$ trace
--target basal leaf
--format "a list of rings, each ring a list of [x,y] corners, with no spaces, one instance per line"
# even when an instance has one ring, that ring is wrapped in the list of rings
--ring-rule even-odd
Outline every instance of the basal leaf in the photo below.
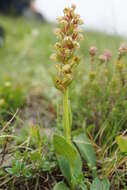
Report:
[[[64,182],[60,182],[58,183],[57,183],[53,189],[54,190],[70,190],[66,185]]]
[[[81,182],[83,177],[82,168],[82,162],[79,154],[75,147],[67,142],[66,141],[64,137],[58,135],[54,135],[53,141],[56,152],[57,157],[61,171],[66,179],[68,180],[68,183],[73,184],[71,185],[75,186]]]
[[[101,181],[102,185],[102,190],[109,190],[110,188],[110,183],[108,179],[104,179]]]
[[[56,153],[58,156],[62,156],[66,158],[72,166],[74,165],[75,161],[77,158],[77,153],[75,148],[67,142],[66,141],[64,137],[58,135],[54,135],[53,141],[56,152]]]
[[[71,181],[71,171],[69,162],[65,157],[61,156],[57,156],[58,161],[60,169],[64,177],[65,177],[70,184]]]
[[[110,188],[110,184],[108,179],[105,179],[101,180],[97,178],[95,178],[90,188],[90,190],[109,190]]]
[[[116,137],[116,140],[119,146],[121,152],[127,152],[127,136],[121,136],[123,135]]]
[[[73,140],[74,142],[77,146],[82,156],[87,163],[90,168],[92,169],[94,177],[96,177],[96,155],[93,147],[89,139],[85,133],[81,133],[83,134],[80,134],[74,137]]]

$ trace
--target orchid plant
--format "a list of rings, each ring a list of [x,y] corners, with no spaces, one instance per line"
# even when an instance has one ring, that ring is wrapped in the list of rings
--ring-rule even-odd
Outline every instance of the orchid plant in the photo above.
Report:
[[[86,131],[76,131],[73,136],[71,130],[72,125],[71,110],[69,102],[69,87],[73,79],[73,69],[78,65],[80,61],[80,57],[78,56],[77,51],[80,47],[79,43],[83,36],[81,30],[79,26],[83,24],[83,20],[80,17],[80,15],[75,13],[76,6],[73,5],[64,9],[64,15],[58,18],[58,23],[59,27],[56,31],[56,35],[58,40],[55,45],[55,53],[50,57],[57,62],[56,67],[57,73],[54,79],[54,83],[56,88],[62,93],[63,99],[63,123],[64,135],[55,134],[53,138],[53,142],[56,153],[57,158],[60,169],[65,179],[63,182],[60,182],[55,185],[54,190],[87,190],[86,180],[85,180],[83,171],[82,170],[83,163],[81,157],[86,161],[92,172],[94,181],[91,185],[90,189],[93,190],[99,189],[104,190],[109,190],[109,181],[106,179],[101,180],[97,177],[96,164],[96,155],[93,147],[91,142],[85,132]],[[92,54],[92,59],[95,56]]]

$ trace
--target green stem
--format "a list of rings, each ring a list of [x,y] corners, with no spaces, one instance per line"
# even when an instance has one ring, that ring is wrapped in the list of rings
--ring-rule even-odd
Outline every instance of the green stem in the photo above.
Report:
[[[65,139],[66,137],[67,142],[71,144],[71,129],[69,115],[69,107],[68,92],[68,88],[66,88],[65,92],[64,90],[63,103],[63,108],[64,114],[63,115],[64,129]]]

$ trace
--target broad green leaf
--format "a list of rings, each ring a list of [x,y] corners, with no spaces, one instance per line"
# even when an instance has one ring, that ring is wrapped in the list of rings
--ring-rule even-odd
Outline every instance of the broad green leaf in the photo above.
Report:
[[[121,152],[127,152],[127,136],[121,136],[123,135],[116,137],[116,140],[119,146]]]
[[[62,156],[66,158],[69,162],[72,167],[75,163],[76,158],[77,160],[77,154],[76,150],[71,144],[67,143],[64,137],[58,135],[54,135],[53,141],[56,152],[56,153],[58,156]]]
[[[110,183],[108,179],[104,179],[101,181],[102,185],[102,190],[109,190],[110,188]]]
[[[96,171],[96,155],[93,147],[89,139],[85,133],[81,133],[83,134],[80,134],[74,137],[73,140],[74,142],[77,146],[82,156],[86,161],[88,165],[92,170],[93,172],[93,176],[95,177],[97,176]]]
[[[70,190],[66,185],[64,182],[60,182],[58,183],[57,183],[53,189],[54,190]]]
[[[57,156],[58,161],[60,169],[61,170],[63,175],[67,180],[69,182],[71,182],[71,171],[70,167],[69,162],[65,157],[61,156]]]
[[[105,179],[101,180],[97,178],[95,178],[90,188],[90,190],[109,190],[110,188],[110,183],[108,179]]]
[[[64,176],[68,181],[70,183],[74,186],[75,186],[81,182],[83,177],[82,168],[82,162],[79,154],[75,147],[67,142],[64,137],[58,135],[54,135],[53,141],[56,152],[56,153],[60,168]]]
[[[77,154],[76,159],[74,165],[73,169],[72,167],[71,169],[72,177],[71,182],[74,188],[75,187],[77,186],[78,183],[78,185],[82,182],[83,178],[82,165],[82,163],[80,155],[76,149]]]

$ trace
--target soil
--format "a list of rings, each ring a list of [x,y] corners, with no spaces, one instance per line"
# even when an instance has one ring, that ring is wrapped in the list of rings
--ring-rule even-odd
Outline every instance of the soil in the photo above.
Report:
[[[26,103],[24,107],[21,111],[21,117],[22,121],[26,121],[24,122],[39,124],[39,126],[44,128],[47,129],[51,129],[51,125],[52,127],[55,121],[56,116],[56,112],[54,107],[51,101],[45,97],[40,93],[37,91],[33,91],[27,98]]]

